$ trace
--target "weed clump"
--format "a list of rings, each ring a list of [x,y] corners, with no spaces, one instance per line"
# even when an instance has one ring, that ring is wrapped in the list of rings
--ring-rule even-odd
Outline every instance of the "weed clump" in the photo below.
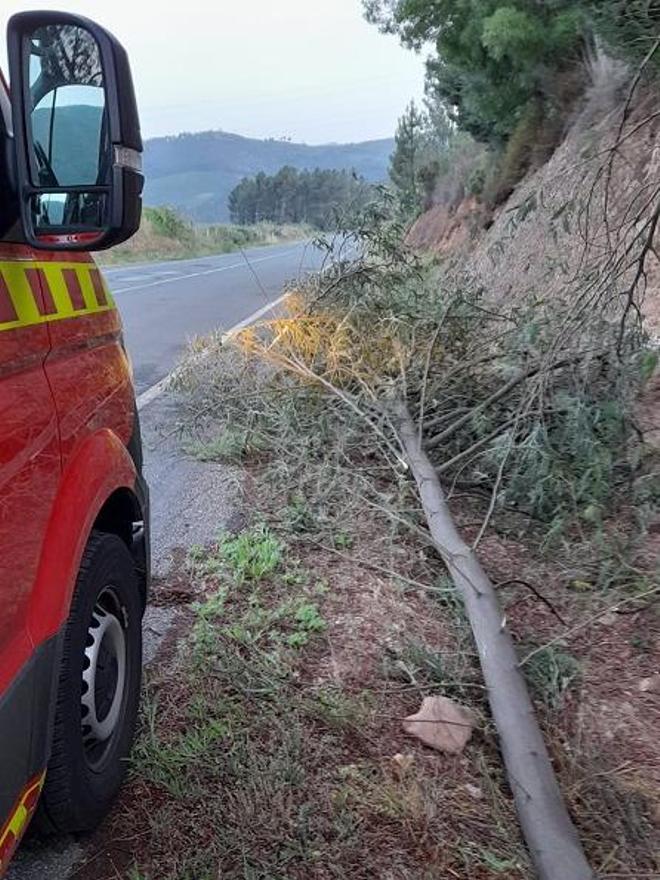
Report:
[[[302,241],[315,233],[311,227],[301,224],[279,224],[263,222],[248,226],[229,224],[202,225],[193,223],[173,208],[166,206],[144,208],[141,227],[132,239],[104,253],[99,258],[104,265],[114,265],[142,261],[180,259],[235,252],[241,249],[290,241]]]
[[[193,628],[170,667],[150,681],[146,695],[142,730],[133,755],[132,784],[141,795],[132,799],[132,827],[139,827],[140,851],[133,854],[141,880],[180,880],[221,876],[234,880],[250,877],[325,878],[353,877],[364,880],[390,872],[404,880],[425,880],[464,868],[489,880],[498,876],[491,859],[510,865],[511,880],[526,879],[526,857],[510,828],[511,809],[498,787],[495,793],[501,820],[491,828],[482,823],[483,804],[471,796],[462,779],[449,782],[444,766],[434,766],[413,743],[403,764],[384,732],[407,713],[396,683],[377,675],[368,687],[351,688],[323,672],[325,655],[333,649],[328,639],[330,607],[338,603],[326,581],[300,562],[292,547],[262,523],[233,536],[223,535],[209,548],[193,548],[187,560],[188,573],[203,595],[194,609]],[[469,851],[445,842],[455,838],[472,841]],[[352,599],[350,591],[342,595],[338,608]]]

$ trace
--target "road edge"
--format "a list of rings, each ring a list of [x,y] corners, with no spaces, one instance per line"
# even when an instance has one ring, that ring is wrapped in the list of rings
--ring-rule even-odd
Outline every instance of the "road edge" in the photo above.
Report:
[[[238,333],[271,311],[280,304],[288,297],[290,293],[286,292],[277,298],[234,325],[221,336],[221,344],[225,344]],[[179,368],[175,367],[170,373],[136,397],[137,410],[141,411],[163,394],[177,375]]]

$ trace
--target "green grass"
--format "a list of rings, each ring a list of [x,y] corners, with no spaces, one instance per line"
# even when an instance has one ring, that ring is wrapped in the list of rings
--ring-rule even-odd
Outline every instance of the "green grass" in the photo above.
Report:
[[[303,601],[298,605],[293,614],[293,618],[295,623],[295,631],[287,637],[287,642],[289,646],[299,648],[307,645],[311,637],[316,633],[324,632],[328,625],[322,616],[316,603]]]
[[[534,697],[550,708],[559,708],[567,692],[576,685],[579,680],[581,668],[577,659],[565,649],[556,645],[551,645],[543,649],[529,659],[524,668],[525,675],[530,686]]]
[[[154,837],[163,841],[168,856],[152,855],[152,874],[146,865],[146,878],[216,878],[219,864],[224,865],[223,877],[259,878],[287,876],[288,867],[296,862],[313,866],[323,843],[314,818],[314,802],[308,791],[298,804],[292,794],[308,785],[310,768],[332,751],[324,733],[306,730],[306,719],[323,717],[327,701],[323,693],[316,713],[314,696],[298,697],[296,683],[299,651],[321,635],[326,627],[318,603],[318,584],[293,560],[292,569],[285,567],[286,547],[265,526],[257,526],[237,536],[224,535],[208,551],[193,547],[187,560],[192,572],[206,583],[214,579],[216,588],[197,606],[195,623],[177,675],[182,694],[162,701],[157,689],[149,689],[145,703],[143,729],[133,759],[133,776],[167,793],[168,809],[150,816]],[[175,854],[164,841],[185,831],[160,826],[170,821],[170,810],[196,816],[196,831],[212,822],[213,841],[205,847],[174,844]],[[334,725],[343,714],[337,708]]]
[[[196,440],[188,443],[184,446],[184,450],[199,461],[208,462],[222,462],[232,464],[240,463],[250,456],[263,450],[263,444],[257,435],[251,434],[249,431],[226,426],[217,437],[207,441]]]
[[[274,573],[283,563],[284,548],[282,543],[265,525],[259,525],[254,528],[235,536],[224,535],[220,538],[217,549],[217,557],[229,567],[235,580],[240,583],[245,580],[257,582]]]
[[[189,549],[187,559],[189,569],[193,575],[200,577],[215,577],[224,573],[239,584],[248,581],[257,582],[279,570],[284,573],[284,545],[266,525],[259,524],[237,535],[221,533],[215,545],[209,549],[194,545]],[[291,572],[286,570],[285,576],[290,578]]]
[[[262,524],[235,535],[222,535],[211,548],[191,547],[186,568],[205,597],[194,607],[194,624],[175,661],[147,684],[141,733],[134,751],[131,782],[139,793],[131,802],[131,827],[135,826],[135,877],[144,880],[290,880],[392,877],[403,880],[431,880],[443,874],[445,865],[470,871],[484,864],[480,853],[465,855],[443,842],[447,822],[457,820],[466,835],[479,819],[483,807],[459,787],[449,788],[441,763],[413,762],[403,771],[378,739],[401,711],[383,678],[379,687],[349,691],[323,674],[318,658],[328,655],[326,603],[332,598],[332,586],[298,559],[283,540]],[[503,862],[521,863],[506,828],[485,836],[484,849]],[[510,878],[524,877],[519,869],[510,871]]]

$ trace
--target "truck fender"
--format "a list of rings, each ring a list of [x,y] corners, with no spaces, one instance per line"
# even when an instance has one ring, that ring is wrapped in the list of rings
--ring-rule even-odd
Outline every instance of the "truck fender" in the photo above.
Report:
[[[105,502],[117,490],[126,489],[134,493],[137,476],[135,466],[125,445],[110,429],[102,429],[87,437],[80,444],[67,463],[51,513],[45,536],[35,585],[28,608],[27,627],[32,643],[36,647],[59,631],[68,616],[73,591],[84,549],[96,519]]]

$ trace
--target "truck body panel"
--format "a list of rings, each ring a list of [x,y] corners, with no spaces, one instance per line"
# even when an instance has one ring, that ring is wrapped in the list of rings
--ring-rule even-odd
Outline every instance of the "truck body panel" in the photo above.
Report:
[[[119,535],[131,550],[141,582],[145,602],[148,577],[148,492],[141,474],[141,456],[135,450],[137,412],[130,363],[124,349],[120,316],[102,275],[89,252],[38,249],[26,245],[17,220],[0,239],[0,877],[38,802],[49,756],[62,649],[62,638],[85,548],[94,528]],[[15,210],[16,192],[8,149],[13,129],[8,87],[0,70],[0,219]]]

